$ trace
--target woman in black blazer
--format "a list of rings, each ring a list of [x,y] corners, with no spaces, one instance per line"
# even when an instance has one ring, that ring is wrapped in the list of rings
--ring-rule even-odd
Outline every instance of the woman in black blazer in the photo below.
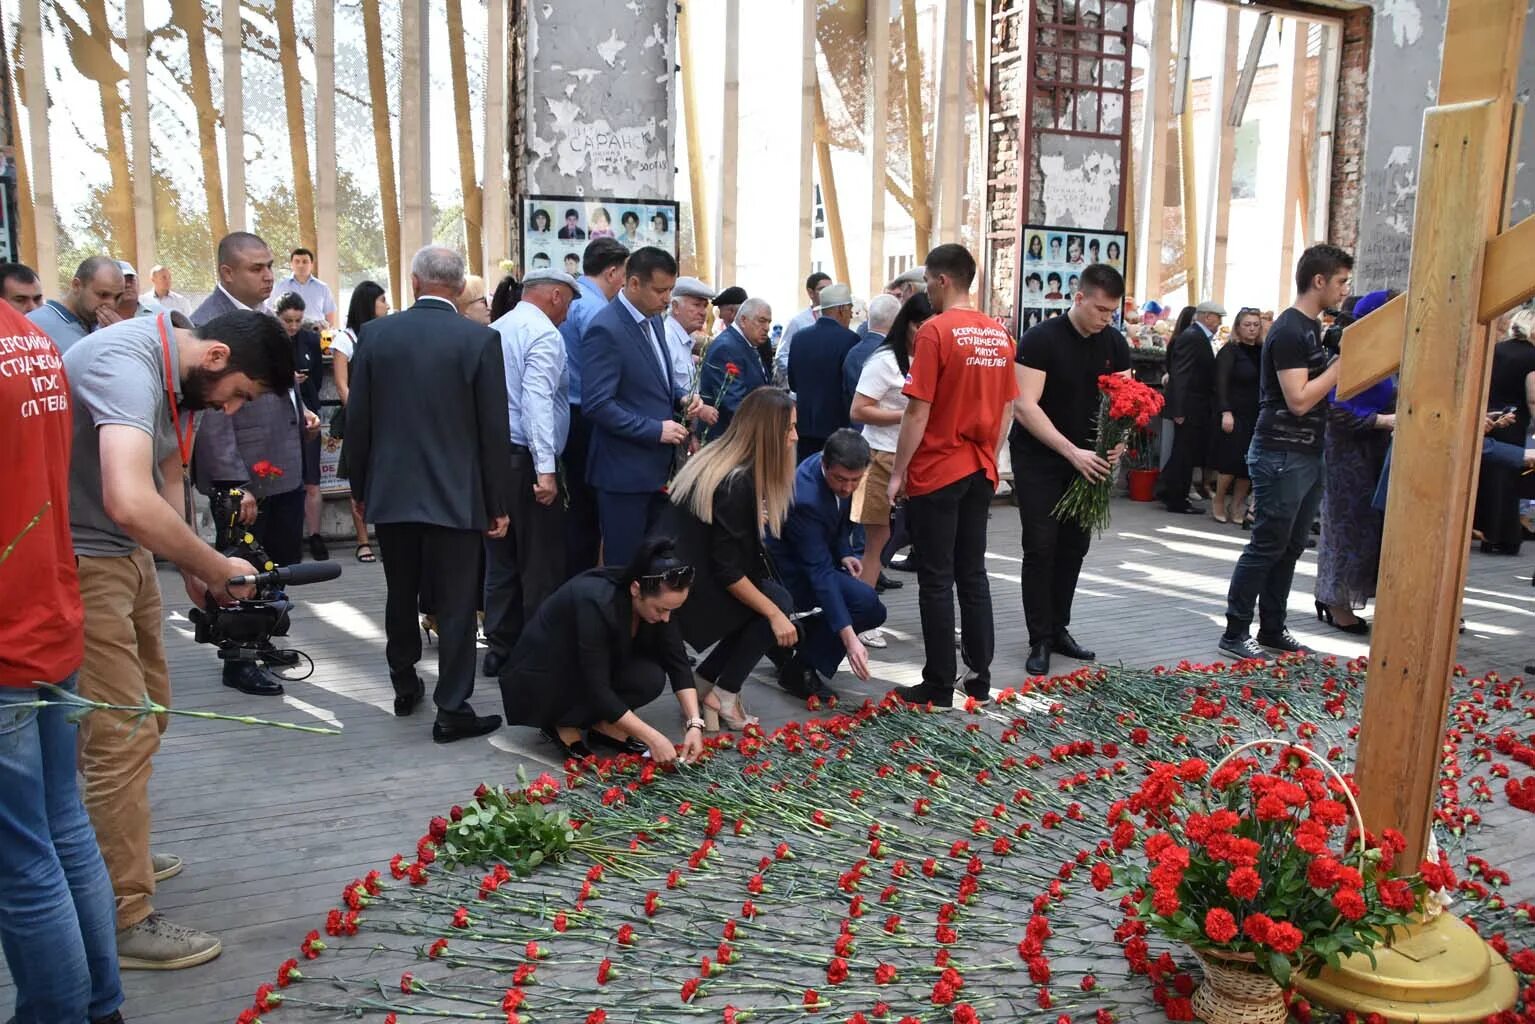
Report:
[[[797,435],[795,402],[783,389],[761,387],[746,395],[725,433],[692,456],[672,484],[664,528],[675,536],[680,558],[698,570],[693,597],[677,614],[683,637],[697,652],[715,646],[698,668],[696,681],[708,728],[717,730],[721,719],[732,731],[757,722],[742,706],[740,692],[748,674],[773,647],[792,648],[799,634],[789,617],[794,609],[792,598],[779,583],[769,578],[762,541],[764,529],[779,534],[792,503]]]
[[[687,600],[694,575],[692,567],[679,559],[670,540],[655,537],[644,542],[629,565],[622,569],[598,568],[573,577],[546,599],[522,633],[499,679],[508,723],[536,726],[570,758],[591,756],[582,733],[590,729],[590,739],[635,754],[648,750],[655,763],[667,764],[679,758],[678,747],[634,712],[659,697],[669,680],[686,720],[680,755],[687,762],[701,754],[703,723],[681,634],[671,616]]]

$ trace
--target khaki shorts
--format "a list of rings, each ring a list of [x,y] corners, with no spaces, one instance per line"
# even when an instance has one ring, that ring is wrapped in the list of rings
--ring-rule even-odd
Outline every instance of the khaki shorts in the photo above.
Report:
[[[894,453],[871,451],[872,459],[868,471],[851,501],[851,520],[862,525],[889,525],[891,517],[891,506],[888,496],[888,487],[894,460]]]

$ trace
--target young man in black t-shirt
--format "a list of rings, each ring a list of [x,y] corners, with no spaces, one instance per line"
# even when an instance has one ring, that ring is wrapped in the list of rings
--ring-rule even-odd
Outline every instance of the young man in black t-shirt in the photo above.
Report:
[[[1109,476],[1118,451],[1107,461],[1095,454],[1096,420],[1100,404],[1099,375],[1130,372],[1129,346],[1121,333],[1110,325],[1123,300],[1124,285],[1121,273],[1102,263],[1085,268],[1071,310],[1028,329],[1020,339],[1015,369],[1020,389],[1010,439],[1014,484],[1022,528],[1021,588],[1030,646],[1026,669],[1031,676],[1048,674],[1052,652],[1081,660],[1094,660],[1095,653],[1080,646],[1068,631],[1075,587],[1092,534],[1075,523],[1056,519],[1051,512],[1078,474],[1093,482]]]
[[[1322,346],[1322,311],[1339,306],[1349,293],[1353,258],[1337,246],[1314,245],[1301,255],[1295,276],[1299,294],[1293,306],[1277,316],[1263,346],[1260,376],[1260,412],[1247,460],[1253,488],[1255,519],[1250,538],[1233,572],[1228,593],[1227,626],[1218,647],[1237,658],[1265,658],[1268,650],[1290,652],[1305,650],[1286,628],[1287,605],[1296,562],[1304,550],[1321,498],[1323,483],[1323,443],[1329,396],[1338,381],[1337,357]],[[1256,604],[1260,618],[1256,641],[1248,635]]]

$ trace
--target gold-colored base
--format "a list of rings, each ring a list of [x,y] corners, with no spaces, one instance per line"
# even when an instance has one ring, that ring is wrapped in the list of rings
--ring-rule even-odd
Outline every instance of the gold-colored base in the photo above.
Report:
[[[1469,927],[1452,915],[1442,913],[1430,921],[1400,930],[1391,945],[1375,949],[1376,963],[1373,967],[1368,956],[1356,955],[1344,959],[1339,970],[1327,968],[1315,979],[1299,978],[1297,987],[1309,1000],[1337,1010],[1353,1010],[1360,1014],[1379,1013],[1389,1021],[1428,1024],[1470,1024],[1512,1007],[1517,996],[1517,978],[1512,968]]]

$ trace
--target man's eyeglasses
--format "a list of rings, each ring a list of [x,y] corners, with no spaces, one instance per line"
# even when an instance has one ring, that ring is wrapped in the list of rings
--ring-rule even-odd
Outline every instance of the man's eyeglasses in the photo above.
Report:
[[[664,586],[673,591],[688,589],[693,581],[695,570],[691,565],[682,565],[654,574],[643,575],[637,578],[642,590],[648,592],[654,592]]]

